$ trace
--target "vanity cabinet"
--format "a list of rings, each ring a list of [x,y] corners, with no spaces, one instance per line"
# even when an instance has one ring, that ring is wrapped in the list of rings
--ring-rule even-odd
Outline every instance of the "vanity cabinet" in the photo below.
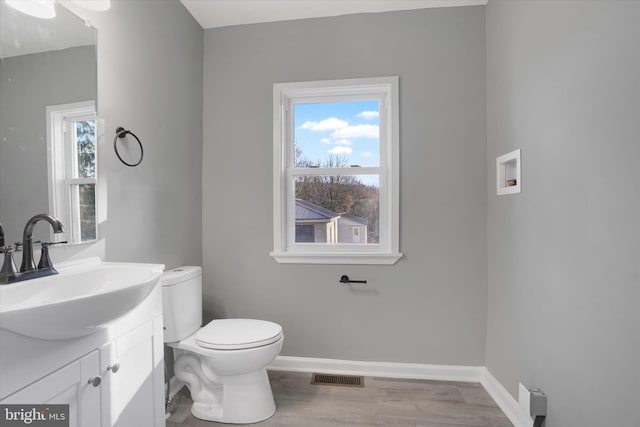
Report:
[[[100,385],[94,386],[95,378],[99,378],[99,352],[96,350],[48,375],[7,398],[2,400],[2,404],[69,404],[69,427],[100,426],[101,402],[100,396],[101,392]]]
[[[102,404],[102,427],[161,426],[165,425],[163,392],[164,386],[162,317],[149,322],[105,345],[100,351],[100,362],[103,375],[101,400]]]
[[[69,404],[69,427],[122,427],[145,426],[161,427],[165,425],[164,410],[164,373],[162,316],[157,317],[114,339],[101,347],[74,361],[54,371],[19,391],[0,401],[3,404]]]

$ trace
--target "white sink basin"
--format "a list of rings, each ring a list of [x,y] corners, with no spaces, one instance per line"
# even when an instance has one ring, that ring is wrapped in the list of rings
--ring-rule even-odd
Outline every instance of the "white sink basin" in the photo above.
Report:
[[[164,266],[156,264],[119,263],[103,262],[96,257],[85,260],[55,266],[60,274],[0,286],[0,328],[33,338],[52,340],[65,340],[89,335],[105,327],[107,323],[119,318],[133,309],[145,299],[160,279]]]

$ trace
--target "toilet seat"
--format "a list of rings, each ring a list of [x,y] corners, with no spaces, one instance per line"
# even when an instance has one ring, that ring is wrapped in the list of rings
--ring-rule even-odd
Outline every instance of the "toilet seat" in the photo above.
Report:
[[[283,337],[281,326],[275,323],[267,321],[250,319],[219,319],[212,321],[198,331],[195,335],[196,342],[199,347],[216,350],[234,350],[255,348],[267,345],[275,342]]]

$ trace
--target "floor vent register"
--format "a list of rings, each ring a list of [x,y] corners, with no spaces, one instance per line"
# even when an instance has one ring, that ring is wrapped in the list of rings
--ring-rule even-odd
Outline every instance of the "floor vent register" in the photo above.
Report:
[[[330,374],[316,373],[312,374],[311,384],[316,385],[330,385],[334,386],[355,387],[364,387],[364,376],[340,375]]]

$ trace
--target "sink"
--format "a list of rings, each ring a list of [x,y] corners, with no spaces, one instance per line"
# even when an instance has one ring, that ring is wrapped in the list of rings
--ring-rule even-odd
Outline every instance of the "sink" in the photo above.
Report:
[[[98,258],[90,258],[85,260],[55,265],[60,274],[0,286],[0,328],[33,338],[49,340],[64,340],[86,336],[105,328],[106,324],[124,315],[140,304],[145,299],[160,280],[164,266],[159,264],[147,264],[103,262]]]

